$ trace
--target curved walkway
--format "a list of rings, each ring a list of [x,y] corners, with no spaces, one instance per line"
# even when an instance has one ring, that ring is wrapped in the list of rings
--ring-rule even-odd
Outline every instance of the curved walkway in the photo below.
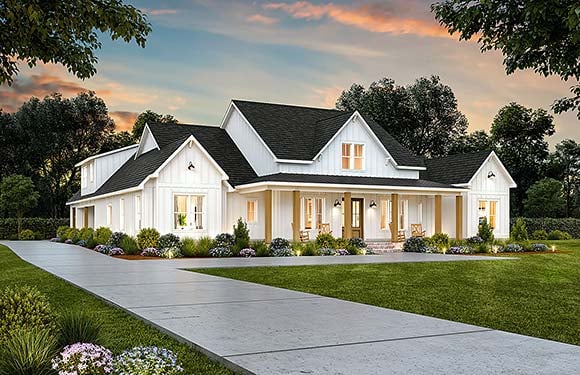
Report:
[[[575,374],[580,367],[580,347],[526,336],[299,292],[184,271],[178,268],[353,263],[380,263],[414,261],[503,260],[507,258],[472,257],[417,254],[393,254],[363,257],[324,257],[229,259],[206,259],[129,261],[112,258],[76,246],[45,242],[7,242],[2,242],[23,259],[94,294],[184,341],[188,342],[209,356],[242,373],[251,374],[358,374]]]

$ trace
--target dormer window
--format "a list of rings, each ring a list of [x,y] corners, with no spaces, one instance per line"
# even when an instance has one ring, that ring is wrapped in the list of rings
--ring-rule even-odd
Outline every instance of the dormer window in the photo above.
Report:
[[[89,180],[90,182],[94,182],[94,162],[91,162],[89,165]]]
[[[81,168],[81,180],[82,186],[83,188],[87,187],[88,183],[88,167],[87,165],[83,165]]]
[[[342,143],[342,169],[349,170],[364,170],[364,144],[346,143]]]

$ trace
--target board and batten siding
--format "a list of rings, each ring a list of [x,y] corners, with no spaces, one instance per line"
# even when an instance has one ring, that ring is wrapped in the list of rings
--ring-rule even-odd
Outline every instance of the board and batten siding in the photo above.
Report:
[[[397,169],[392,160],[388,160],[388,156],[385,152],[380,143],[371,134],[372,131],[362,121],[357,115],[349,121],[335,138],[326,147],[320,156],[311,164],[279,163],[279,171],[283,173],[301,173],[308,174],[341,175],[380,177],[402,178],[419,179],[419,171]],[[342,143],[364,144],[364,170],[348,170],[342,169]]]
[[[253,129],[243,117],[237,108],[233,107],[224,125],[224,129],[236,144],[240,151],[248,161],[258,175],[266,175],[278,172],[278,167],[273,156]],[[291,142],[298,140],[288,140]]]
[[[249,194],[240,194],[236,192],[227,193],[227,208],[226,223],[224,231],[229,233],[233,233],[233,228],[236,224],[239,218],[242,218],[247,224],[251,240],[263,240],[265,237],[265,196],[264,192],[260,192]],[[257,205],[256,208],[256,218],[255,222],[247,222],[247,201],[255,201]],[[278,214],[276,212],[274,207],[273,210],[275,214],[273,216],[273,222]],[[275,206],[274,201],[272,206]],[[273,202],[275,199],[273,196]]]
[[[92,183],[89,178],[89,172],[87,169],[87,181],[86,186],[81,180],[81,191],[82,195],[87,195],[93,193],[107,181],[129,158],[133,156],[138,146],[134,146],[123,150],[96,157],[96,158],[84,163],[81,167],[81,178],[84,178],[83,169],[85,167],[89,168],[92,163],[93,167],[94,178]]]

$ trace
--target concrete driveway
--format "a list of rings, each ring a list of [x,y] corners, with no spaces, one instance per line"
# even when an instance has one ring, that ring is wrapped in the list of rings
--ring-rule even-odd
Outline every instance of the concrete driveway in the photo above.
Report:
[[[177,268],[229,266],[318,264],[339,262],[374,263],[414,261],[466,260],[475,261],[480,257],[461,257],[415,254],[388,254],[383,256],[273,259],[227,259],[152,261],[126,261],[105,256],[76,246],[44,242],[3,242],[22,258],[124,309],[155,326],[191,344],[212,358],[239,372],[251,374],[524,374],[577,374],[580,368],[580,347],[454,322],[277,288],[184,271]]]

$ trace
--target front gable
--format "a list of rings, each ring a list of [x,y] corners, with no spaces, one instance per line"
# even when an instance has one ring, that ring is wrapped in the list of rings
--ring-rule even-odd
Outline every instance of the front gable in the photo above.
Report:
[[[154,149],[159,149],[159,146],[148,124],[146,124],[143,131],[137,151],[135,154],[135,159],[141,155],[150,151]]]
[[[472,192],[484,192],[488,193],[501,192],[505,192],[512,188],[516,188],[516,183],[495,153],[492,151],[483,163],[467,184]]]

